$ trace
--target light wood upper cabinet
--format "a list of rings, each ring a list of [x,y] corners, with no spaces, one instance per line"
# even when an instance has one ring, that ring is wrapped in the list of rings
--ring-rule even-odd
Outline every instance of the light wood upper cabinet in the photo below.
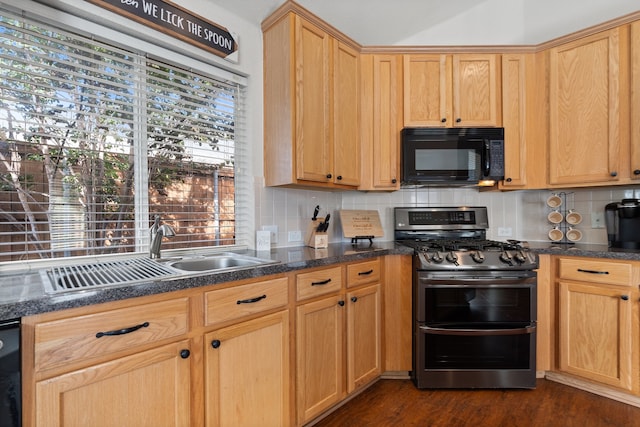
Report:
[[[331,115],[332,119],[332,135],[334,183],[357,187],[359,185],[361,172],[360,164],[361,160],[360,153],[360,91],[359,87],[360,69],[359,52],[342,42],[333,40],[333,87],[331,96],[333,108]]]
[[[502,124],[501,108],[500,55],[494,54],[456,54],[452,55],[422,54],[420,55],[404,55],[404,126],[438,126],[443,127],[498,126]]]
[[[359,190],[382,191],[396,190],[400,188],[400,134],[402,127],[402,55],[373,55],[363,54],[361,58],[362,69],[361,78],[361,99],[362,180]]]
[[[549,184],[559,186],[573,185],[614,184],[629,177],[628,162],[628,134],[625,130],[628,110],[627,65],[628,38],[626,28],[616,28],[579,39],[550,50],[550,105]]]
[[[343,189],[353,188],[359,185],[360,174],[359,129],[359,53],[348,45],[334,38],[324,30],[298,15],[288,13],[264,31],[264,154],[265,184],[271,186],[317,187]]]
[[[631,130],[630,155],[631,179],[640,179],[640,21],[635,21],[630,26],[631,52],[631,112],[630,110],[631,118],[630,122]]]

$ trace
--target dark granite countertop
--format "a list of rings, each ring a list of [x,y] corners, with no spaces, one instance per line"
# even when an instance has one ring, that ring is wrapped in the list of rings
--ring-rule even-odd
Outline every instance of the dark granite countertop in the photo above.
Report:
[[[234,252],[262,258],[269,258],[279,263],[241,270],[222,272],[215,274],[192,274],[188,276],[119,287],[106,287],[49,296],[45,291],[39,271],[0,272],[0,319],[11,319],[48,312],[126,299],[194,288],[244,279],[253,278],[345,262],[350,262],[388,254],[412,254],[411,249],[391,242],[376,242],[371,246],[366,242],[354,247],[350,244],[331,244],[325,249],[315,249],[307,247],[292,247],[275,249],[268,253],[248,250]]]
[[[348,243],[331,244],[325,249],[317,249],[301,247],[277,248],[268,253],[259,253],[249,250],[236,252],[248,255],[271,259],[280,263],[242,270],[212,274],[190,275],[186,277],[175,278],[119,287],[108,287],[57,295],[50,295],[45,292],[41,277],[38,271],[17,272],[0,272],[0,319],[8,319],[131,298],[182,290],[239,280],[253,278],[339,263],[356,261],[378,256],[393,254],[412,254],[412,249],[392,242],[376,242],[371,246],[362,243],[355,247]],[[605,245],[575,244],[555,244],[548,242],[530,242],[530,248],[539,254],[574,256],[640,261],[640,251],[610,248]]]

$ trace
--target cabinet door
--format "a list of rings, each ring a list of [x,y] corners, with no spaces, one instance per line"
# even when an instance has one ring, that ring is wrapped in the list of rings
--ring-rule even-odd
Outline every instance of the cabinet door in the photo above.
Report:
[[[189,351],[189,341],[182,341],[154,349],[36,382],[35,413],[37,426],[83,427],[90,426],[98,427],[127,426],[135,427],[144,426],[191,426],[190,407],[190,357],[184,351]]]
[[[333,85],[332,98],[333,102],[332,123],[332,141],[334,157],[334,182],[338,184],[356,186],[360,185],[360,124],[359,105],[360,101],[359,86],[359,53],[353,49],[341,42],[334,40],[333,47]]]
[[[344,373],[344,353],[343,340],[344,302],[341,296],[334,296],[317,301],[297,306],[296,331],[297,361],[297,416],[299,424],[303,424],[338,402],[345,396]]]
[[[501,116],[500,83],[500,55],[490,54],[459,54],[453,56],[453,64],[452,68],[453,76],[452,80],[453,88],[453,126],[467,127],[472,126],[500,126],[502,122]]]
[[[348,382],[347,391],[351,393],[358,388],[369,383],[381,374],[381,299],[380,284],[355,290],[347,293],[347,362]]]
[[[373,61],[373,143],[372,152],[373,162],[372,169],[374,189],[398,189],[400,184],[400,164],[399,162],[401,121],[401,103],[399,97],[401,93],[401,73],[399,67],[401,63],[401,56],[393,55],[375,55]]]
[[[503,121],[505,136],[505,178],[502,186],[509,188],[516,188],[523,187],[526,183],[526,169],[528,165],[526,159],[526,140],[525,133],[526,129],[525,112],[526,99],[525,84],[526,78],[525,55],[511,54],[502,56],[502,91]]]
[[[290,425],[289,398],[289,330],[288,311],[283,311],[209,333],[205,337],[205,408],[206,426],[252,426],[277,427]]]
[[[549,156],[550,160],[549,181],[553,185],[580,184],[602,182],[614,183],[619,179],[620,169],[620,142],[628,143],[627,137],[620,132],[620,70],[621,52],[620,29],[615,29],[599,33],[550,50],[550,135]]]
[[[330,38],[328,34],[296,15],[295,22],[295,64],[296,76],[295,80],[296,112],[296,139],[295,143],[296,179],[320,182],[330,182],[332,169],[332,155],[329,137],[329,72]]]
[[[560,281],[559,309],[560,325],[560,370],[627,390],[632,389],[632,332],[631,328],[632,316],[632,302],[627,289],[604,285],[590,285],[577,282]]]
[[[631,162],[630,166],[632,179],[640,179],[640,120],[636,119],[640,116],[640,21],[635,21],[630,26],[631,50],[631,117],[633,118],[630,123],[631,127]]]
[[[451,89],[448,77],[451,73],[451,55],[430,54],[428,55],[404,55],[403,81],[404,85],[404,126],[422,126],[443,127],[448,125],[448,118],[451,112],[447,110],[447,106],[451,104]]]

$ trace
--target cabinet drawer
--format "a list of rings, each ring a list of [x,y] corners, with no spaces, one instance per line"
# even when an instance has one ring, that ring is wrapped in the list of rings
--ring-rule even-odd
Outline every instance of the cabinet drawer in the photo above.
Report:
[[[376,283],[380,281],[381,272],[380,269],[380,262],[378,258],[374,260],[347,265],[347,287],[352,287],[364,284],[372,283]]]
[[[286,306],[288,302],[288,278],[280,278],[219,290],[210,291],[205,293],[205,324],[210,325],[247,316],[280,307]]]
[[[187,297],[172,300],[146,304],[142,306],[129,307],[35,324],[35,348],[34,361],[36,370],[43,370],[81,360],[89,359],[144,345],[169,338],[186,334],[188,330],[188,317],[189,301]]]
[[[342,269],[339,265],[338,267],[330,268],[299,274],[296,277],[297,300],[301,300],[329,293],[340,290],[342,286]]]
[[[579,281],[630,286],[632,285],[632,264],[623,262],[617,262],[609,260],[602,260],[575,258],[559,258],[558,272],[559,278]]]

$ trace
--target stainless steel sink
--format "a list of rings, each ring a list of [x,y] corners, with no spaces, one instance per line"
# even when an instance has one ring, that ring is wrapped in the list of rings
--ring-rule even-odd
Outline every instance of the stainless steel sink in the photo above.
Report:
[[[276,261],[231,253],[222,253],[213,255],[193,258],[186,258],[176,261],[168,262],[167,265],[171,267],[182,271],[195,272],[234,270],[277,263]]]

